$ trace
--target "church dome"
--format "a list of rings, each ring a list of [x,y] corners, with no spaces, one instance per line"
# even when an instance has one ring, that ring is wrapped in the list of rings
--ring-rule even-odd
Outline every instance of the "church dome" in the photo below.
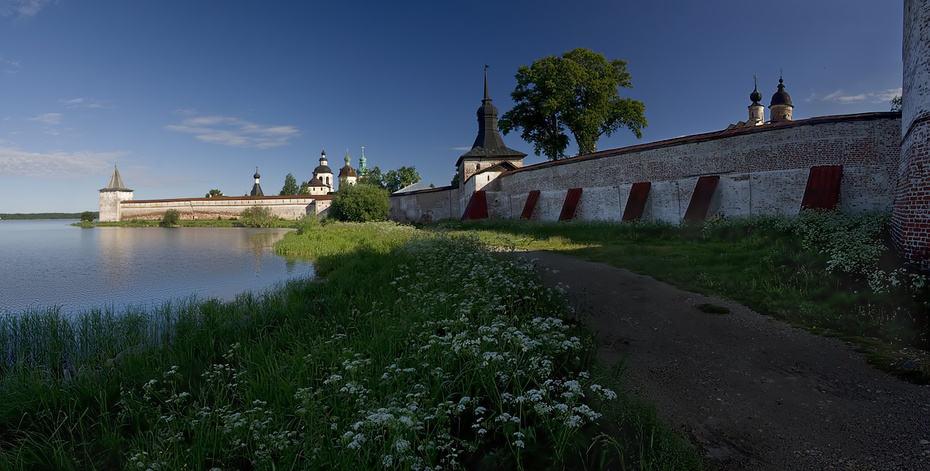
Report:
[[[771,101],[770,106],[783,105],[789,106],[793,107],[790,96],[784,89],[783,79],[780,78],[777,92],[773,95]]]
[[[347,165],[340,169],[339,178],[348,177],[357,177],[357,172],[351,167]]]
[[[750,95],[750,100],[755,104],[759,103],[762,99],[763,97],[761,93],[756,89],[758,88],[754,88],[754,90]]]
[[[253,178],[258,179],[260,178],[260,174],[256,171],[256,172],[253,176]]]
[[[479,108],[476,113],[479,120],[488,117],[497,117],[499,113],[498,109],[492,104],[490,98],[485,98],[482,104]]]
[[[314,170],[313,174],[332,173],[333,173],[331,169],[326,165],[320,165],[315,169]]]

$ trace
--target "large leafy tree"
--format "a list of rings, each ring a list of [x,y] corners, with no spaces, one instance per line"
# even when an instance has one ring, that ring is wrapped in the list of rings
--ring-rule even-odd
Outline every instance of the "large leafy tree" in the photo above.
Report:
[[[358,178],[358,182],[373,185],[381,188],[385,188],[383,180],[384,180],[384,176],[382,172],[378,166],[368,169],[366,173]]]
[[[368,170],[366,175],[359,178],[359,182],[376,186],[387,190],[392,193],[402,188],[412,184],[418,182],[421,178],[414,166],[408,167],[404,166],[394,170],[390,170],[384,173],[377,166]]]
[[[284,185],[279,195],[297,195],[299,192],[299,188],[296,181],[295,177],[290,173],[288,173],[285,178]]]
[[[604,55],[584,48],[576,48],[557,57],[549,56],[534,61],[531,66],[520,66],[516,75],[517,85],[511,96],[515,103],[514,108],[502,115],[499,125],[504,134],[521,128],[521,138],[534,144],[536,154],[546,155],[550,160],[563,159],[570,140],[565,133],[566,128],[578,147],[579,155],[595,152],[597,142],[602,135],[608,136],[624,127],[632,131],[638,138],[642,137],[642,128],[648,125],[644,116],[645,106],[641,101],[620,97],[619,87],[632,88],[631,76],[626,69],[627,63],[619,59],[607,60]]]
[[[347,185],[336,192],[329,210],[329,217],[342,221],[361,222],[386,220],[389,210],[388,192],[383,188],[369,184],[361,183],[356,185]]]
[[[385,175],[385,186],[391,194],[392,193],[412,184],[419,182],[421,178],[414,166],[409,167],[403,166],[396,170],[389,170]]]

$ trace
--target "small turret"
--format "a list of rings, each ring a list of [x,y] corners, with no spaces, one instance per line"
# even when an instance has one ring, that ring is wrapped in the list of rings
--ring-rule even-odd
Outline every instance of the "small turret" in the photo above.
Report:
[[[359,159],[359,163],[358,174],[361,176],[366,174],[368,169],[367,168],[367,162],[366,158],[364,154],[364,145],[361,148],[361,155]]]
[[[760,125],[764,123],[764,107],[760,102],[763,98],[761,93],[757,90],[757,75],[753,77],[755,82],[754,86],[754,90],[749,97],[752,103],[748,108],[749,110],[749,117],[748,124],[753,125]]]
[[[262,190],[260,186],[260,175],[258,172],[258,167],[256,167],[256,171],[253,176],[254,180],[254,184],[252,189],[249,196],[264,196]]]
[[[773,96],[769,107],[770,111],[770,118],[772,123],[791,121],[792,119],[792,112],[793,106],[789,95],[784,89],[783,79],[780,77],[777,91]]]
[[[328,167],[328,163],[324,149],[321,153],[321,156],[319,160],[319,165],[313,172],[313,178],[317,179],[331,191],[333,190],[333,171]]]
[[[338,176],[340,183],[340,187],[344,184],[352,185],[356,184],[357,180],[357,173],[350,165],[351,160],[347,149],[345,160],[344,158],[345,163],[344,167],[341,168]]]

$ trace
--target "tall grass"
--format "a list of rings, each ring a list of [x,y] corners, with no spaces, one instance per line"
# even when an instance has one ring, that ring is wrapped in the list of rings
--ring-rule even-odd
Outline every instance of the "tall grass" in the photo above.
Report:
[[[572,469],[697,469],[701,463],[695,452],[661,424],[649,408],[616,396],[615,371],[604,371],[593,362],[593,342],[583,323],[568,312],[561,293],[541,286],[531,265],[487,251],[474,238],[416,237],[411,229],[390,225],[331,224],[288,235],[278,248],[311,253],[314,261],[327,267],[325,280],[297,280],[270,292],[240,295],[235,301],[193,300],[120,316],[103,310],[69,322],[51,311],[6,320],[0,350],[10,352],[11,362],[0,378],[0,468],[8,469]]]
[[[884,347],[891,356],[875,360],[894,370],[908,359],[918,359],[926,379],[930,379],[930,358],[901,351],[902,346],[930,350],[930,286],[926,274],[897,258],[889,244],[887,215],[872,213],[852,215],[839,212],[805,212],[796,217],[758,217],[735,219],[711,219],[699,225],[676,226],[657,222],[625,223],[573,221],[565,224],[522,221],[443,222],[434,229],[440,232],[470,231],[489,244],[529,249],[554,250],[644,273],[687,290],[731,298],[754,309],[807,328],[849,338],[875,338],[888,344]]]

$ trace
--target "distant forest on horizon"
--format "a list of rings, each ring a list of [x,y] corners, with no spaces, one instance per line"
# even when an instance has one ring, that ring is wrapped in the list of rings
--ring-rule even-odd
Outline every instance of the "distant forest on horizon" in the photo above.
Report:
[[[21,220],[44,219],[80,219],[81,213],[0,213],[0,219],[5,220]],[[95,217],[99,216],[99,213],[95,212]]]

